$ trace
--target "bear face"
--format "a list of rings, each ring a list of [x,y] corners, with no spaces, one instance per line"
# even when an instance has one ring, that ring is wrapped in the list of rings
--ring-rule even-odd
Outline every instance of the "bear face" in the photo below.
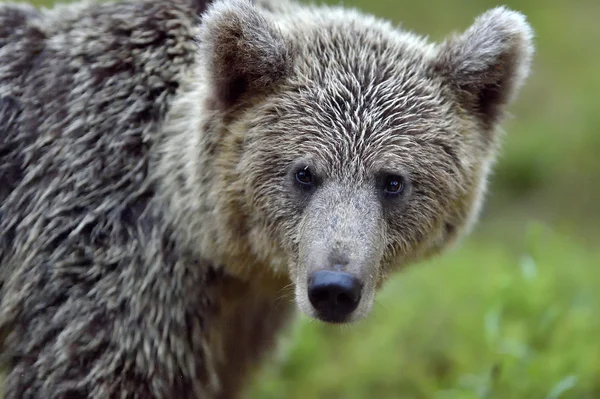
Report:
[[[215,2],[203,17],[200,32],[199,84],[194,103],[206,117],[195,126],[212,126],[201,132],[199,142],[215,141],[215,188],[217,209],[228,214],[227,233],[214,233],[228,238],[219,251],[237,253],[240,260],[246,251],[287,274],[293,283],[297,305],[308,315],[327,322],[340,323],[356,321],[369,314],[377,290],[391,273],[417,260],[438,253],[469,230],[477,216],[498,142],[497,125],[528,74],[532,53],[532,31],[521,14],[499,7],[480,16],[468,30],[439,44],[431,44],[416,35],[396,29],[387,22],[357,12],[335,8],[302,7],[284,3],[260,8],[243,0]],[[201,181],[200,175],[190,185]]]

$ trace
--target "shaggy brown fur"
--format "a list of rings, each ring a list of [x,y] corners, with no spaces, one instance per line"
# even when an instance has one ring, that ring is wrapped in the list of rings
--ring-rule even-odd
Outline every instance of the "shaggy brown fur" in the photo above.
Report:
[[[251,4],[245,0],[217,0],[205,13],[202,1],[166,0],[122,0],[116,3],[65,5],[42,11],[24,5],[0,4],[0,318],[4,360],[9,369],[4,386],[5,398],[237,398],[251,366],[258,362],[294,308],[278,298],[287,286],[293,287],[298,307],[312,317],[320,318],[307,297],[308,278],[315,270],[341,270],[361,281],[362,299],[346,323],[368,315],[377,289],[391,273],[413,261],[439,252],[468,230],[476,218],[498,142],[498,123],[527,76],[532,55],[531,30],[520,14],[499,7],[478,18],[470,29],[437,45],[356,11],[283,2]],[[299,185],[295,176],[300,169],[311,173],[311,184]],[[400,182],[402,189],[392,195],[387,190],[390,181]]]

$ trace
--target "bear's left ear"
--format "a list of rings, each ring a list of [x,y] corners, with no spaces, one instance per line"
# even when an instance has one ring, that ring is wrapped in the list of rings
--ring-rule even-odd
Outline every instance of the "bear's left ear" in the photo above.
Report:
[[[200,63],[206,68],[204,72],[209,83],[213,98],[221,109],[233,107],[244,94],[261,92],[278,83],[290,73],[292,65],[292,50],[290,42],[285,38],[275,23],[248,0],[216,0],[202,16],[199,36],[200,52]]]
[[[434,66],[436,73],[440,73],[457,93],[461,105],[476,115],[485,128],[490,129],[500,120],[507,106],[515,97],[529,73],[533,55],[533,31],[522,14],[503,7],[499,7],[488,11],[477,18],[471,27],[461,34],[450,37],[441,44],[435,57]]]

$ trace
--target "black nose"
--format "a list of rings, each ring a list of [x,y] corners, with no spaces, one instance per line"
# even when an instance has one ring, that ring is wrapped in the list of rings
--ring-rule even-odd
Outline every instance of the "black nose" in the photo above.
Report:
[[[317,312],[317,316],[324,321],[333,322],[344,322],[348,317],[357,307],[361,298],[362,284],[359,279],[349,273],[332,271],[319,271],[314,273],[309,277],[308,284],[308,294],[309,300]]]

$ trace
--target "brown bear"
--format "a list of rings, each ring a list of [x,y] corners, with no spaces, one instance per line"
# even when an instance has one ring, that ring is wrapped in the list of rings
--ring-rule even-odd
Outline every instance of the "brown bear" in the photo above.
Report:
[[[377,290],[391,274],[415,261],[438,253],[467,232],[476,219],[499,142],[499,124],[528,75],[533,51],[531,28],[520,13],[499,7],[482,14],[467,31],[437,44],[356,10],[283,1],[217,0],[210,5],[190,0],[119,0],[115,2],[81,2],[40,10],[21,4],[0,4],[0,321],[3,362],[7,369],[4,387],[5,398],[231,398],[239,396],[248,373],[258,363],[296,307],[315,319],[330,323],[350,323],[368,316]],[[277,300],[288,286],[294,293],[295,303]]]

